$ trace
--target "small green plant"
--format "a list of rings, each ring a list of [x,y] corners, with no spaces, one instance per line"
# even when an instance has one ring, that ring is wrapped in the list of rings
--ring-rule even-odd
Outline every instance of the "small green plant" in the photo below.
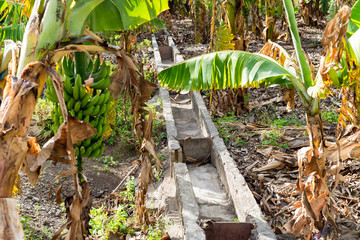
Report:
[[[235,143],[237,146],[244,146],[248,145],[248,142],[245,142],[242,138],[238,137]]]
[[[89,223],[91,227],[89,231],[92,236],[97,236],[102,238],[99,239],[106,239],[106,238],[105,234],[107,229],[104,227],[106,223],[108,216],[109,215],[105,212],[104,211],[105,207],[103,206],[99,207],[101,208],[95,209],[97,208],[92,208],[90,211],[90,216],[91,218]]]
[[[128,214],[134,212],[135,179],[132,175],[126,182],[126,190],[120,193],[120,196],[124,197],[124,200],[122,204],[118,205],[116,210],[112,215],[108,214],[105,210],[105,205],[98,208],[91,208],[90,213],[91,219],[89,223],[91,227],[90,234],[94,237],[98,239],[104,240],[109,238],[110,234],[120,235],[124,234],[133,233],[133,229],[130,227],[133,223],[133,217]]]
[[[251,95],[249,94],[245,94],[244,105],[247,106],[249,102],[249,100],[251,97]]]
[[[25,237],[25,239],[31,239],[31,238],[35,233],[36,232],[35,229],[31,228],[30,224],[29,223],[31,222],[31,218],[30,217],[22,216],[21,218],[21,222]]]
[[[41,130],[39,136],[40,138],[45,139],[49,138],[52,134],[51,126],[52,126],[51,114],[52,108],[52,102],[46,98],[39,98],[33,115],[33,119],[37,119],[36,120],[38,123],[37,124]]]
[[[157,240],[163,237],[165,233],[165,230],[166,222],[164,218],[160,218],[153,226],[151,225],[149,226],[147,230],[147,240]]]
[[[226,123],[232,123],[240,120],[238,120],[238,119],[233,112],[232,112],[227,115],[225,115],[219,118],[213,118],[213,120],[216,126],[219,133],[219,136],[223,139],[225,143],[229,143],[231,141],[229,140],[235,141],[236,137],[236,136],[231,133],[236,129],[233,127]]]
[[[323,112],[322,110],[321,116],[323,120],[329,123],[337,123],[339,118],[339,113],[334,110],[329,111],[325,110]]]
[[[32,239],[36,239],[40,240],[45,239],[50,239],[54,231],[52,227],[50,228],[43,226],[40,231],[31,226],[31,222],[33,221],[31,217],[23,216],[21,216],[21,222],[24,233],[24,239],[28,239],[28,240]],[[38,222],[39,219],[38,216],[38,211],[37,214],[36,212],[37,216],[36,218]],[[38,224],[40,224],[39,221]]]
[[[281,137],[283,133],[278,129],[274,129],[270,131],[264,133],[264,138],[261,144],[262,145],[270,145],[279,147],[288,148],[288,144],[287,143],[283,144],[279,143],[281,142]]]
[[[274,119],[271,124],[271,126],[272,126],[279,129],[284,127],[287,126],[293,125],[294,126],[299,126],[297,127],[301,126],[301,122],[300,121],[297,117],[298,116],[294,116],[297,118],[295,119],[284,119],[282,118],[278,119]]]
[[[115,159],[111,156],[102,156],[99,158],[97,158],[97,161],[104,164],[105,165],[114,166],[118,166],[118,162],[113,160]]]

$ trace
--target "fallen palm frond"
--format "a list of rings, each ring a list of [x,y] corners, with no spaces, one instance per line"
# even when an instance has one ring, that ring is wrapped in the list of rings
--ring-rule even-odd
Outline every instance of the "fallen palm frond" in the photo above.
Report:
[[[113,75],[112,83],[109,88],[112,92],[114,98],[124,91],[127,96],[129,96],[132,105],[131,110],[133,117],[133,130],[138,141],[141,164],[140,181],[138,190],[136,196],[136,209],[137,219],[139,224],[149,224],[149,217],[146,208],[146,198],[148,185],[152,176],[151,158],[155,160],[155,165],[159,171],[161,167],[161,162],[155,150],[155,144],[152,138],[152,130],[153,118],[151,109],[149,109],[145,103],[151,98],[151,94],[155,89],[156,85],[145,80],[142,70],[139,72],[133,60],[128,56],[122,53],[120,59],[118,55],[118,71]]]
[[[351,15],[351,9],[344,5],[326,27],[323,37],[322,42],[324,49],[323,53],[327,57],[322,60],[323,61],[320,67],[320,71],[325,87],[332,85],[339,88],[341,87],[343,96],[341,105],[339,119],[336,134],[339,140],[343,136],[349,123],[357,127],[359,123],[359,112],[360,106],[358,98],[359,92],[359,86],[358,79],[360,75],[359,64],[356,53],[354,51],[356,44],[352,43],[346,38],[348,28],[347,28]]]

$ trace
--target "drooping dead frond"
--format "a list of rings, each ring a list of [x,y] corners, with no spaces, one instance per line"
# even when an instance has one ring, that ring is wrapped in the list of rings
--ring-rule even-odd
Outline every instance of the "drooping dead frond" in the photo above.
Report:
[[[320,65],[320,73],[324,83],[327,86],[332,85],[339,88],[342,87],[342,93],[343,95],[338,124],[336,132],[338,139],[342,137],[350,125],[357,127],[359,120],[360,101],[358,99],[360,92],[358,80],[360,75],[360,69],[357,67],[359,64],[356,57],[353,52],[346,35],[348,22],[351,16],[351,9],[344,5],[335,16],[328,24],[323,35],[322,44],[324,48],[323,52],[324,58]],[[339,78],[337,71],[341,71],[343,76]]]
[[[357,126],[358,124],[357,110],[355,105],[353,92],[350,87],[344,87],[346,88],[342,88],[342,96],[343,94],[342,101],[339,116],[338,124],[335,133],[338,139],[339,139],[343,136],[346,131],[347,126],[349,126],[350,122],[353,126]]]
[[[324,55],[328,56],[328,62],[339,62],[342,52],[343,47],[343,43],[342,39],[346,36],[348,22],[351,16],[351,9],[347,6],[343,6],[336,15],[327,25],[324,32],[322,40],[322,45],[324,49],[323,52]]]
[[[153,120],[152,111],[148,109],[146,103],[151,97],[151,95],[155,89],[156,85],[145,80],[143,72],[138,70],[133,60],[128,56],[123,53],[118,53],[118,71],[113,75],[112,82],[109,88],[114,98],[119,96],[123,91],[130,98],[131,104],[131,112],[133,116],[133,129],[139,144],[139,150],[141,162],[141,170],[139,187],[136,196],[136,211],[137,219],[139,224],[149,224],[148,213],[146,209],[146,198],[148,187],[152,174],[151,159],[155,159],[155,164],[158,170],[161,168],[161,162],[157,155],[155,148],[155,144],[152,138],[152,130]]]
[[[290,67],[290,65],[292,61],[292,59],[286,50],[278,44],[273,42],[269,40],[262,48],[259,52],[260,53],[269,57],[272,58],[278,62],[283,66]]]

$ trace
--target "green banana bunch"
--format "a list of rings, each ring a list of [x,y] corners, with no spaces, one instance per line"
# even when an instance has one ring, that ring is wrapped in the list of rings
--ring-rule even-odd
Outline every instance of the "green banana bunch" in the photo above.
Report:
[[[110,84],[111,82],[109,75],[110,71],[109,67],[104,63],[100,65],[100,60],[98,57],[93,63],[90,59],[87,63],[85,74],[82,78],[79,74],[75,74],[75,65],[71,58],[64,57],[61,62],[62,77],[64,84],[64,97],[68,112],[72,116],[89,123],[97,130],[97,134],[90,138],[76,144],[75,151],[75,155],[83,157],[98,157],[103,153],[105,146],[102,142],[103,138],[102,138],[108,127],[106,115],[111,105],[111,96],[110,91],[106,89]],[[58,99],[54,88],[50,79],[46,79],[47,89],[46,97],[55,104],[51,114],[53,122],[52,130],[56,133],[60,125],[63,121]],[[84,80],[88,79],[91,75],[94,80],[94,84],[90,88],[85,86]]]

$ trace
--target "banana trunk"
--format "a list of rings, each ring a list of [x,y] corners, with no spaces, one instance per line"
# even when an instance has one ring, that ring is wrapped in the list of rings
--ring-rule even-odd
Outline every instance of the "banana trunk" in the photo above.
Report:
[[[277,0],[266,0],[266,24],[264,33],[264,37],[265,43],[269,40],[274,41],[276,40],[275,29],[276,19],[275,14],[276,10]]]
[[[310,145],[311,147],[314,151],[314,156],[318,159],[322,158],[322,157],[324,150],[325,145],[324,144],[324,139],[323,126],[320,112],[312,115],[309,111],[306,115],[307,125],[307,131],[309,135]]]

